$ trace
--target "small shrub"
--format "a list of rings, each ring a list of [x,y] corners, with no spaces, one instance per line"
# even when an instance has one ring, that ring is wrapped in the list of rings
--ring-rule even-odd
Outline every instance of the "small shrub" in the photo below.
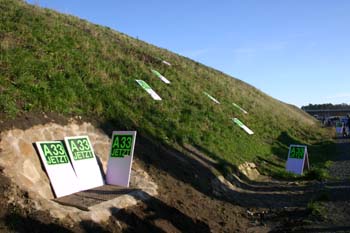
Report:
[[[327,211],[325,206],[320,202],[316,201],[312,201],[308,203],[307,208],[310,212],[312,216],[320,219],[324,219],[325,217],[326,211]]]
[[[313,180],[323,181],[327,179],[329,179],[330,176],[328,171],[326,169],[322,168],[312,168],[306,172],[304,176],[306,179]]]

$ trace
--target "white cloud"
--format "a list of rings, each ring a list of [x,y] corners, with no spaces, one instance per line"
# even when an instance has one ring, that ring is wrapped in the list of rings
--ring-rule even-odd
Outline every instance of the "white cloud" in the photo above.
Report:
[[[349,99],[350,97],[350,93],[337,93],[337,94],[330,96],[324,97],[327,99]]]

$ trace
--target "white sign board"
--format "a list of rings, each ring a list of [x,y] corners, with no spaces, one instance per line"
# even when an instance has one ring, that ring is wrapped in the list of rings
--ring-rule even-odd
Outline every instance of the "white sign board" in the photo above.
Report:
[[[250,135],[254,134],[254,132],[245,125],[238,119],[236,118],[234,118],[232,119],[234,123],[235,123],[240,127],[247,133]]]
[[[245,114],[248,114],[248,112],[235,103],[232,103],[233,105]]]
[[[64,138],[67,149],[75,172],[80,186],[81,190],[85,190],[90,189],[104,185],[103,176],[102,178],[101,170],[99,166],[92,146],[88,136],[78,136],[74,137],[66,137]]]
[[[77,177],[69,160],[68,154],[66,150],[62,141],[40,141],[35,143],[39,153],[42,163],[43,163],[50,180],[54,193],[56,197],[60,197],[68,195],[80,191],[80,188]]]
[[[137,83],[147,92],[151,95],[154,100],[162,100],[160,96],[145,82],[142,80],[136,80]]]
[[[301,175],[303,172],[305,168],[309,170],[309,161],[308,157],[307,146],[303,145],[290,145],[289,149],[287,162],[286,165],[286,170],[293,173]]]
[[[167,79],[157,71],[152,69],[151,70],[152,72],[165,83],[168,84],[170,84],[170,81]]]
[[[167,65],[170,66],[172,65],[168,62],[164,60],[163,59],[162,63]]]
[[[220,104],[220,102],[216,99],[206,92],[203,93],[207,96],[213,101],[218,104]]]
[[[107,184],[117,185],[127,187],[129,187],[129,183],[132,164],[134,149],[136,138],[136,131],[114,131],[112,135],[111,149],[108,163],[107,167],[107,171],[106,178]]]

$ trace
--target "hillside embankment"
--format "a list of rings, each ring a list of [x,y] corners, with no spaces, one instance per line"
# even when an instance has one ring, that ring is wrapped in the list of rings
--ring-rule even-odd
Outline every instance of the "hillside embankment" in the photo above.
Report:
[[[0,0],[0,129],[1,133],[0,226],[3,232],[200,232],[259,232],[296,230],[295,225],[302,227],[309,222],[314,223],[313,215],[322,215],[316,196],[326,187],[319,181],[326,178],[325,168],[337,155],[332,131],[321,127],[317,121],[296,107],[277,100],[242,81],[182,56],[149,44],[103,26],[93,24],[78,18],[28,4],[19,0]],[[137,194],[123,195],[122,199],[130,201],[130,205],[116,201],[101,209],[90,212],[60,205],[54,201],[50,184],[32,144],[38,140],[62,140],[62,137],[83,134],[89,135],[101,161],[104,173],[108,156],[107,152],[111,134],[115,130],[137,131],[132,182]],[[312,169],[301,177],[285,172],[285,165],[289,144],[307,144]],[[162,99],[154,100],[148,93],[150,86]]]

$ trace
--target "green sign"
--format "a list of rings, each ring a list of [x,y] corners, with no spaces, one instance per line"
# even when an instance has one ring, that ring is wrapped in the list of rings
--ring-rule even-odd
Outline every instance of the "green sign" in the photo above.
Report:
[[[62,142],[47,142],[49,143],[44,143],[40,144],[41,148],[43,152],[48,165],[53,165],[64,164],[69,163],[68,155]]]
[[[146,90],[152,89],[151,88],[147,83],[142,80],[137,80],[140,86]]]
[[[213,101],[218,104],[220,104],[220,102],[212,96],[206,92],[202,92]]]
[[[161,77],[162,76],[158,71],[151,69],[151,70],[156,76]]]
[[[244,131],[250,135],[252,135],[255,133],[245,125],[238,119],[236,118],[232,118],[233,122],[235,123],[244,130]]]
[[[248,114],[248,112],[235,103],[232,103],[233,105],[234,106],[243,112],[243,113]]]
[[[157,71],[152,69],[150,70],[165,83],[170,84],[170,81],[167,79]]]
[[[305,151],[305,147],[301,147],[291,146],[290,151],[289,158],[299,159],[303,159],[304,157]]]
[[[143,89],[151,95],[154,100],[161,100],[161,97],[153,90],[152,89],[147,83],[142,80],[135,80]]]
[[[244,125],[239,119],[235,118],[233,118],[234,123],[235,123],[241,127],[245,126]]]
[[[77,160],[90,159],[94,157],[87,138],[76,138],[74,139],[68,139],[69,146],[72,152],[74,160]]]
[[[111,157],[118,157],[122,158],[125,156],[130,156],[131,154],[132,145],[133,139],[133,135],[119,135],[115,134],[112,140],[112,144]]]

